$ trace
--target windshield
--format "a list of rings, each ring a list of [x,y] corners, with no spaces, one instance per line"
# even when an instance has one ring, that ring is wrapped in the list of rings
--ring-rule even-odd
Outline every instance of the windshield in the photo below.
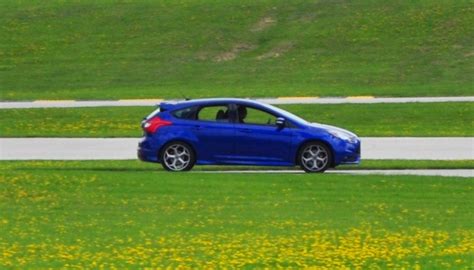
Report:
[[[307,121],[296,115],[287,111],[274,106],[273,105],[265,104],[265,106],[274,111],[278,113],[291,120],[300,124],[308,124],[308,121]]]

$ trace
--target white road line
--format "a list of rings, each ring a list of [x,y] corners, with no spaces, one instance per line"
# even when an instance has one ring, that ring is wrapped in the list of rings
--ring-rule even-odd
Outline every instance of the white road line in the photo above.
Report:
[[[293,98],[289,99],[281,98],[274,99],[268,98],[256,99],[266,103],[278,105],[279,104],[365,104],[388,103],[427,103],[450,102],[474,102],[474,96],[456,97],[386,97],[388,98],[380,97],[361,97],[353,96],[355,97],[337,98]]]
[[[329,170],[325,173],[338,174],[361,175],[407,175],[430,176],[458,177],[467,177],[471,178],[474,177],[474,169],[414,169],[392,170],[345,170]],[[193,173],[225,174],[270,174],[306,174],[303,170],[293,170],[235,170],[213,171],[193,171]]]
[[[0,160],[105,160],[112,159],[117,160],[136,159],[136,151],[139,138],[0,138]],[[362,142],[362,159],[400,159],[411,160],[415,159],[422,160],[457,160],[474,159],[474,137],[456,138],[374,138],[361,138]]]
[[[454,97],[369,97],[336,97],[332,98],[306,97],[292,97],[270,98],[257,98],[255,100],[270,104],[278,105],[279,104],[365,104],[388,103],[425,103],[448,102],[474,102],[474,96]],[[63,108],[86,107],[106,107],[129,106],[154,106],[164,100],[162,99],[132,99],[128,100],[105,100],[85,101],[63,100],[52,100],[22,101],[16,102],[4,101],[0,102],[0,109],[29,108]]]
[[[467,177],[471,178],[474,177],[474,169],[416,169],[412,170],[408,169],[403,170],[344,170],[330,171],[328,172],[339,174],[348,174],[355,175],[353,174],[366,175],[408,175],[429,176],[433,176],[456,177]]]

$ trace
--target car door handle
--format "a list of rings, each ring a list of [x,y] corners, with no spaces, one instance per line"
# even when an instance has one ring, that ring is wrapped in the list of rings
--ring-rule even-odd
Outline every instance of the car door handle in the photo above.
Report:
[[[201,129],[201,125],[194,125],[194,127],[193,128],[197,130]]]
[[[239,132],[246,133],[251,133],[251,129],[239,129]]]

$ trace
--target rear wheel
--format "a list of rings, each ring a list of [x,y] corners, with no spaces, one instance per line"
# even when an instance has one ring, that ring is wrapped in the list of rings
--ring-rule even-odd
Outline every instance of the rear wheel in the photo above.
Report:
[[[328,169],[331,163],[332,159],[332,153],[329,147],[324,144],[320,142],[309,142],[302,146],[298,156],[298,161],[302,169],[307,172],[323,172]]]
[[[194,152],[191,147],[187,144],[182,142],[171,142],[163,147],[161,154],[161,163],[164,168],[169,171],[179,172],[180,171],[189,171],[194,166],[195,162],[195,157]]]

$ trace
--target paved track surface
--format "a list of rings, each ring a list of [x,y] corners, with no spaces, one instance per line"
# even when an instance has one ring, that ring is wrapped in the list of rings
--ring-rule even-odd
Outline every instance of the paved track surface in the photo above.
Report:
[[[341,174],[362,175],[408,175],[431,176],[458,177],[474,177],[474,169],[416,169],[410,170],[406,169],[402,170],[345,170],[328,170],[327,173]],[[259,173],[292,174],[304,174],[305,172],[298,170],[230,170],[226,171],[195,171],[195,173],[212,173],[249,173],[251,174],[255,173]]]
[[[0,138],[0,160],[102,160],[113,159],[118,160],[135,159],[138,140],[138,138]],[[361,138],[362,142],[362,148],[361,150],[363,159],[413,159],[436,160],[453,160],[474,159],[474,137],[467,138]]]
[[[302,97],[259,98],[255,100],[271,104],[346,104],[344,103],[361,104],[388,103],[418,103],[449,102],[474,102],[474,96],[456,97],[410,97],[388,98],[379,98],[368,96],[354,96],[356,97],[334,98]],[[27,108],[60,108],[83,107],[102,107],[125,106],[154,106],[164,100],[160,99],[135,99],[133,100],[86,101],[64,100],[44,100],[21,102],[0,102],[0,109]]]

